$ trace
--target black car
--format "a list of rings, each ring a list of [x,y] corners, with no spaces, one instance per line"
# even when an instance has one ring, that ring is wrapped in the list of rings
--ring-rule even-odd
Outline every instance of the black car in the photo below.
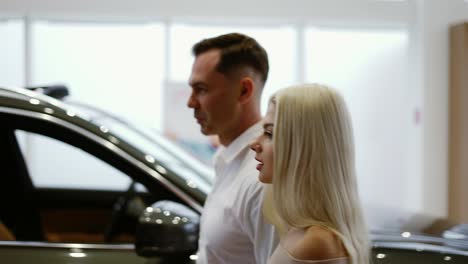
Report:
[[[165,138],[153,131],[138,128],[127,121],[96,108],[62,98],[68,93],[65,87],[43,87],[38,89],[0,88],[0,220],[15,237],[12,241],[6,240],[0,241],[0,258],[3,263],[191,263],[197,259],[196,252],[199,216],[207,194],[211,189],[213,175],[212,171]],[[108,168],[115,169],[126,179],[125,189],[99,188],[80,188],[63,185],[57,186],[37,184],[30,174],[31,163],[26,154],[24,141],[31,137],[37,137],[57,143],[105,164]],[[373,246],[373,263],[468,263],[468,252],[462,247],[467,245],[463,240],[454,247],[451,239],[397,231],[372,232]],[[85,170],[77,158],[64,162],[58,155],[43,148],[41,153],[36,153],[47,168],[59,170],[61,178],[73,171],[75,176]],[[76,180],[86,186],[84,179],[103,177],[108,173],[88,172]],[[106,185],[115,184],[113,179],[107,180]]]
[[[199,214],[207,193],[211,187],[211,171],[163,137],[151,131],[138,130],[124,121],[88,106],[57,100],[38,91],[32,91],[25,89],[0,89],[0,165],[1,169],[0,186],[0,220],[15,235],[17,242],[1,242],[0,255],[13,254],[12,262],[17,263],[24,258],[31,260],[31,255],[25,256],[19,248],[29,247],[32,253],[38,248],[52,250],[87,250],[86,256],[90,257],[90,251],[106,251],[102,256],[115,254],[121,256],[126,251],[125,257],[118,258],[112,262],[128,262],[130,258],[141,259],[134,252],[135,232],[139,214],[148,206],[157,201],[168,200],[183,204]],[[27,136],[44,137],[98,159],[128,177],[128,185],[123,191],[91,189],[62,186],[58,188],[46,186],[36,186],[30,176],[27,161],[21,147],[21,138]],[[65,178],[68,170],[80,171],[85,169],[72,160],[61,173]],[[63,91],[63,87],[49,87],[46,92],[58,98]],[[56,162],[59,157],[47,157],[47,166],[64,168],[64,165]],[[49,253],[50,263],[58,256]],[[44,148],[42,155],[50,155]],[[105,175],[91,175],[96,178]]]

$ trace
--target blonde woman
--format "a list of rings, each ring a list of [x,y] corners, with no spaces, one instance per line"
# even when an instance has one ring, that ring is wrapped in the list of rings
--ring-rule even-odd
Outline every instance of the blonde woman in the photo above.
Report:
[[[268,221],[275,225],[281,236],[281,241],[269,260],[269,264],[305,263],[338,264],[369,264],[369,244],[368,233],[360,205],[357,188],[354,160],[354,150],[350,118],[343,98],[331,88],[316,84],[304,84],[283,89],[276,93],[270,101],[268,111],[263,121],[264,133],[251,143],[251,147],[256,153],[257,166],[260,181],[269,185],[263,204],[264,214]]]

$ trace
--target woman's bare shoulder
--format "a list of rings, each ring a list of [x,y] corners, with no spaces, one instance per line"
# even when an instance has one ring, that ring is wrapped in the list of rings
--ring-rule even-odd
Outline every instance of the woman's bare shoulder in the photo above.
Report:
[[[347,253],[341,240],[335,233],[328,229],[320,226],[311,226],[305,230],[304,234],[289,250],[290,253],[294,258],[302,260],[320,260],[331,259],[335,258],[346,257]]]

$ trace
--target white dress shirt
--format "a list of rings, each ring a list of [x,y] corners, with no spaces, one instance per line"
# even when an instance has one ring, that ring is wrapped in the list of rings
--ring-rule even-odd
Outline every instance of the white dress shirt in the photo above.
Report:
[[[258,180],[257,162],[254,158],[255,154],[249,147],[249,143],[253,141],[262,131],[261,124],[256,124],[247,130],[226,147],[220,147],[214,157],[216,176],[212,191],[208,196],[203,209],[201,220],[198,259],[197,263],[206,264],[222,264],[226,263],[239,264],[265,264],[276,246],[277,242],[273,226],[265,222],[262,212],[263,186]]]

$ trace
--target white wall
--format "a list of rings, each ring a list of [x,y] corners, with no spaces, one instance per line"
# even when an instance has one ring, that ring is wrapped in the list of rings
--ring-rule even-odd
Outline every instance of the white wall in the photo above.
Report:
[[[422,208],[426,211],[441,215],[448,215],[448,195],[448,125],[449,57],[449,27],[454,23],[468,20],[468,2],[461,0],[418,0],[418,6],[421,11],[420,19],[422,26],[421,47],[423,51],[423,55],[420,61],[422,68],[422,86],[424,90],[424,110],[423,114],[424,126],[424,174],[423,184],[424,188]]]
[[[393,2],[366,0],[293,0],[286,1],[282,0],[258,0],[254,2],[245,0],[235,1],[203,0],[196,1],[190,0],[98,0],[83,0],[79,1],[63,0],[0,0],[0,14],[7,15],[23,15],[27,14],[34,17],[52,17],[65,19],[84,18],[82,17],[99,19],[120,18],[140,19],[168,17],[204,17],[211,20],[214,16],[223,19],[227,17],[250,17],[254,19],[260,17],[272,18],[276,19],[280,17],[289,18],[337,19],[347,21],[351,19],[357,21],[371,20],[376,21],[405,21],[409,16],[406,2]]]

